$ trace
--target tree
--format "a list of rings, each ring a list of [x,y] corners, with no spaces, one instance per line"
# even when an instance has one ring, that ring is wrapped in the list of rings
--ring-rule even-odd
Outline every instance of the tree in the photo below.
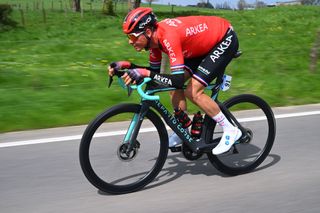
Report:
[[[103,5],[103,14],[110,15],[115,15],[113,4],[113,0],[104,0]]]
[[[206,0],[201,0],[200,3],[197,4],[197,7],[210,8],[214,8],[213,5],[208,1],[210,0],[204,1]]]
[[[262,1],[256,1],[256,8],[260,8],[268,6],[265,4],[267,3],[265,3]]]
[[[141,1],[142,0],[128,0],[129,10],[130,10],[140,7]]]
[[[149,6],[151,6],[152,2],[155,2],[159,0],[145,0],[145,2],[149,3]]]
[[[231,10],[231,7],[228,2],[225,1],[223,4],[223,9]]]
[[[81,7],[80,0],[73,0],[73,10],[76,12],[80,12],[81,11]]]
[[[142,0],[137,0],[133,1],[136,2],[134,4],[134,8],[136,8],[140,7],[141,1]]]
[[[17,26],[17,22],[16,22],[10,18],[10,15],[12,12],[13,11],[11,5],[7,4],[0,4],[0,32],[3,31],[8,30],[11,28],[9,27],[13,27]]]
[[[247,4],[245,0],[239,0],[238,3],[238,9],[240,10],[244,10],[246,8]]]
[[[231,8],[231,7],[228,2],[225,1],[224,3],[216,4],[216,8],[219,9],[225,9],[230,10]]]
[[[301,0],[301,4],[306,5],[320,5],[320,1],[318,0]]]

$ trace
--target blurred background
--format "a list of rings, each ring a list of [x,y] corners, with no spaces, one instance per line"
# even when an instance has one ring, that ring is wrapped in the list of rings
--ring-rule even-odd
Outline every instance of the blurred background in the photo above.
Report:
[[[234,1],[212,0],[201,1],[193,0],[159,1],[96,0],[0,0],[0,132],[86,124],[99,113],[105,109],[120,102],[137,102],[140,98],[135,94],[128,98],[125,90],[115,84],[111,88],[107,88],[108,79],[106,69],[110,62],[120,60],[128,60],[140,65],[148,65],[148,52],[137,53],[129,44],[126,37],[122,32],[122,21],[128,10],[139,5],[152,7],[160,20],[169,17],[192,15],[214,15],[229,19],[238,35],[243,55],[228,66],[227,73],[233,76],[231,89],[222,95],[222,99],[241,93],[253,93],[262,97],[272,106],[283,106],[316,103],[320,103],[320,65],[319,61],[320,49],[320,0],[284,1],[248,1],[244,0]],[[162,100],[170,107],[168,94],[162,94]],[[189,112],[196,112],[196,107],[190,104]]]

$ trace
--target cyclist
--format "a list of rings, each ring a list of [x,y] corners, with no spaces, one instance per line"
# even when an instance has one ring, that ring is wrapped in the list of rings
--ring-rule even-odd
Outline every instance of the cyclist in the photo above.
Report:
[[[149,58],[150,66],[148,68],[135,65],[127,61],[112,62],[108,68],[111,77],[116,69],[128,69],[128,72],[122,76],[126,84],[135,83],[140,81],[145,77],[151,77],[155,82],[177,88],[171,95],[173,107],[186,110],[186,97],[203,110],[208,115],[214,119],[223,129],[223,135],[219,143],[211,152],[216,155],[221,154],[229,150],[234,143],[241,137],[241,131],[236,127],[232,125],[221,111],[218,105],[207,95],[204,92],[205,87],[213,80],[218,77],[222,77],[226,67],[236,53],[239,45],[236,35],[229,21],[219,17],[213,16],[197,16],[179,17],[158,22],[156,17],[151,8],[139,7],[129,12],[125,18],[123,24],[123,32],[129,37],[129,43],[138,51],[144,50],[149,50],[150,54]],[[160,68],[162,56],[162,52],[168,55],[170,62],[171,74],[164,74],[160,73]],[[184,83],[190,78],[185,91],[182,90]],[[178,143],[169,141],[169,147],[178,145]]]

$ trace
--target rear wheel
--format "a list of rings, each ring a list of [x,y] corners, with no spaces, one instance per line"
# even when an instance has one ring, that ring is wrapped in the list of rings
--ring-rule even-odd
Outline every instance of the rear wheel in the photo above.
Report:
[[[229,175],[236,175],[249,172],[259,166],[267,157],[274,143],[276,131],[276,125],[274,116],[272,110],[264,100],[256,96],[244,94],[229,99],[224,104],[238,121],[246,130],[246,132],[227,153],[215,156],[211,152],[207,154],[210,161],[218,170]],[[222,135],[222,130],[217,126],[208,132],[207,136],[209,136],[211,140],[219,141]]]
[[[119,122],[119,120],[123,120],[127,118],[133,119],[134,115],[140,111],[141,106],[134,104],[122,104],[111,108],[100,115],[89,124],[82,137],[80,147],[80,163],[83,171],[89,182],[102,191],[114,194],[119,194],[132,192],[141,189],[155,178],[161,170],[165,162],[168,151],[168,137],[166,129],[161,119],[153,111],[149,110],[145,116],[137,137],[130,152],[128,151],[129,143],[122,143],[129,127],[130,122]]]

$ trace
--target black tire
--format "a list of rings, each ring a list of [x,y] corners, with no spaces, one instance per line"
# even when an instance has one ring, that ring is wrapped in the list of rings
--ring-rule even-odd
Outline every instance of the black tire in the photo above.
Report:
[[[251,131],[252,139],[249,143],[240,143],[235,145],[236,149],[232,148],[229,152],[221,155],[213,155],[211,152],[207,154],[210,161],[220,172],[230,175],[237,175],[250,172],[261,164],[267,157],[274,143],[276,132],[276,124],[273,112],[269,105],[262,99],[254,95],[242,94],[231,98],[223,103],[237,119],[241,124],[244,127]],[[255,106],[255,110],[250,113],[259,113],[259,116],[254,117],[258,120],[254,124],[248,119],[240,118],[244,115],[246,111],[235,113],[233,109],[241,105],[250,105]],[[215,136],[214,129],[209,129],[207,135],[212,140]],[[259,148],[257,144],[262,144]],[[235,152],[239,151],[239,153]]]
[[[123,137],[119,139],[114,136],[101,138],[102,130],[108,128],[108,131],[116,125],[104,122],[109,121],[113,118],[118,120],[118,116],[126,114],[134,114],[140,111],[141,106],[137,104],[120,104],[109,109],[97,116],[88,126],[85,131],[81,140],[79,154],[81,167],[84,174],[91,184],[100,190],[107,193],[116,194],[130,193],[138,190],[150,183],[160,172],[166,160],[168,151],[168,135],[164,124],[157,114],[150,109],[144,119],[143,124],[149,121],[155,128],[156,135],[160,140],[153,143],[160,149],[158,150],[150,143],[155,137],[140,136],[141,130],[136,138],[143,153],[139,153],[138,157],[133,158],[126,161],[119,157],[119,152],[120,148],[115,148],[117,143],[120,147]],[[137,173],[126,175],[118,179],[114,179],[115,174],[121,171],[127,172],[133,168],[138,168],[142,170]],[[140,140],[146,141],[146,146],[150,148],[147,150],[143,150],[143,144]],[[121,181],[127,181],[133,179],[137,179],[129,183],[121,183]],[[145,169],[145,164],[151,164],[150,168]],[[144,159],[144,164],[133,164],[136,163],[140,163],[141,159]],[[149,158],[149,152],[154,152],[154,155]],[[107,158],[106,160],[101,162],[100,158]],[[98,163],[94,162],[95,157]],[[104,178],[105,174],[108,178]],[[110,163],[110,166],[105,165]],[[112,178],[108,179],[110,175]],[[98,173],[102,170],[101,174]],[[122,127],[126,130],[126,127]],[[110,152],[107,154],[104,152]],[[103,145],[105,149],[102,148]]]

